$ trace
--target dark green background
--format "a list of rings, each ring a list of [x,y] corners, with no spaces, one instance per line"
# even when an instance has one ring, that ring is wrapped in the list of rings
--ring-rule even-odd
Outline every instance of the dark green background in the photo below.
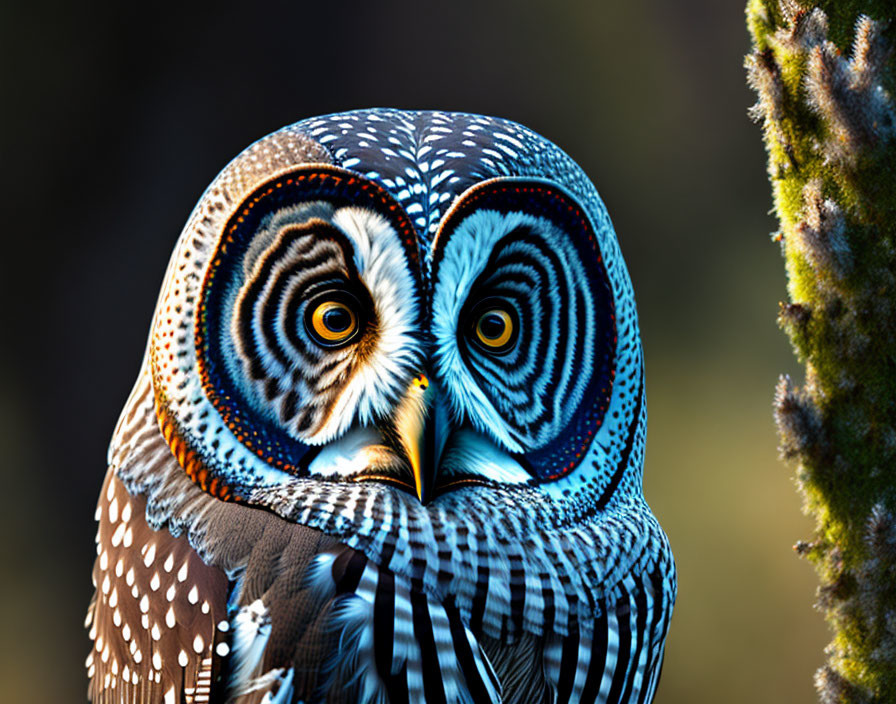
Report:
[[[669,534],[679,565],[680,590],[658,702],[814,702],[811,678],[827,636],[813,609],[814,574],[789,548],[810,533],[787,469],[777,459],[770,403],[776,375],[797,368],[773,319],[785,289],[782,260],[767,234],[775,228],[759,130],[745,116],[753,97],[744,86],[742,59],[748,48],[741,3],[706,0],[600,2],[293,3],[127,10],[81,4],[23,5],[5,1],[0,6],[0,163],[3,226],[0,415],[2,454],[0,529],[0,700],[11,702],[82,702],[88,641],[81,625],[91,590],[94,503],[104,472],[107,440],[138,369],[154,302],[169,253],[194,202],[221,167],[251,141],[301,117],[349,108],[377,106],[463,110],[509,117],[536,129],[568,151],[591,175],[612,214],[637,292],[646,356],[650,421],[646,495]]]

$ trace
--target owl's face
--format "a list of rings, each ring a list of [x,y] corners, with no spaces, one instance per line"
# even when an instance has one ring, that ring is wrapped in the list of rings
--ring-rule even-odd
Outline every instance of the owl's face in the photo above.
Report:
[[[504,121],[459,114],[389,111],[361,111],[297,123],[254,144],[226,168],[201,199],[174,252],[155,316],[148,355],[158,418],[166,440],[186,472],[209,494],[270,507],[311,488],[320,501],[338,505],[348,488],[360,486],[429,508],[494,492],[591,512],[621,497],[639,495],[645,423],[641,351],[632,292],[611,225],[592,185],[565,153],[523,127]]]

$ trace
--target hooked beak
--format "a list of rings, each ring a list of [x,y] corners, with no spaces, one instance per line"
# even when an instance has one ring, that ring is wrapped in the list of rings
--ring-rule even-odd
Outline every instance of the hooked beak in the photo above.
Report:
[[[419,500],[425,504],[431,499],[441,455],[449,432],[448,413],[437,397],[437,391],[426,375],[420,374],[410,385],[396,417],[395,426],[399,441],[405,451],[413,476],[415,490]]]

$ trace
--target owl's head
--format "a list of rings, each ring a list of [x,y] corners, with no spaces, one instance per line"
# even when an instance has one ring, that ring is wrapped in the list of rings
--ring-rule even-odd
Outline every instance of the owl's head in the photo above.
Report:
[[[568,156],[535,133],[505,120],[453,113],[365,110],[305,120],[254,143],[225,168],[201,198],[174,251],[154,318],[148,354],[156,412],[163,435],[186,473],[208,493],[253,504],[263,494],[309,484],[336,489],[364,484],[432,506],[459,492],[523,489],[582,510],[596,510],[620,495],[639,495],[646,423],[641,349],[632,289],[609,218],[592,184]]]

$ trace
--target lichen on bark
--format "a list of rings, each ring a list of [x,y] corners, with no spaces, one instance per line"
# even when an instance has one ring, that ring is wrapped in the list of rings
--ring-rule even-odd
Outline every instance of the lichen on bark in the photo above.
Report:
[[[816,520],[815,536],[795,549],[814,563],[821,578],[817,601],[835,635],[826,652],[827,661],[816,673],[815,683],[822,702],[896,702],[896,101],[896,7],[891,0],[845,0],[814,3],[801,0],[748,0],[747,21],[754,47],[746,62],[748,80],[759,98],[750,115],[762,125],[779,231],[774,235],[785,256],[790,301],[781,304],[779,319],[806,371],[801,388],[783,376],[776,389],[774,405],[782,456],[793,461],[805,508]]]

